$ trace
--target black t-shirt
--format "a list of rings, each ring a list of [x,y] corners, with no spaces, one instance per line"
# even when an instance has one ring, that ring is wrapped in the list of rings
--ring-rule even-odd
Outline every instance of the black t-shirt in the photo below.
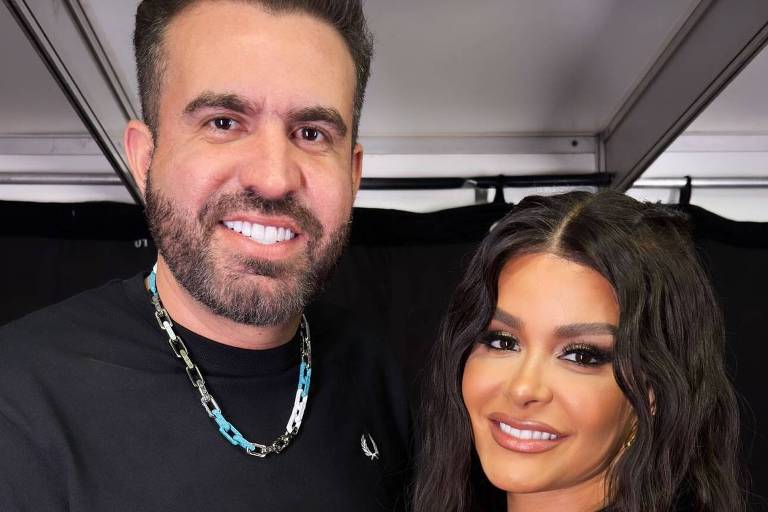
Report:
[[[399,371],[383,346],[360,326],[355,326],[349,313],[331,306],[314,305],[307,313],[312,339],[313,372],[307,408],[299,434],[282,454],[264,459],[252,457],[226,441],[206,413],[179,360],[173,355],[164,332],[159,329],[141,275],[126,281],[114,282],[33,314],[0,329],[0,510],[137,511],[377,511],[403,508],[410,440],[409,410]],[[204,338],[176,325],[226,418],[250,441],[265,444],[283,433],[292,409],[298,379],[299,343],[297,338],[278,348],[259,351],[229,347]]]

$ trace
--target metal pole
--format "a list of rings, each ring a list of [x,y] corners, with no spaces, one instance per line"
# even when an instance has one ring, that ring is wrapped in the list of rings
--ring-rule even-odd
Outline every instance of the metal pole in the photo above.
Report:
[[[768,177],[713,177],[709,178],[691,178],[691,185],[693,188],[704,189],[729,189],[733,188],[744,189],[768,188]],[[632,188],[658,189],[677,188],[682,188],[686,183],[686,177],[680,178],[646,178],[638,180],[633,183]]]
[[[123,182],[120,177],[113,173],[47,173],[25,172],[16,172],[10,173],[0,172],[0,184],[5,185],[93,185],[122,186]]]
[[[361,188],[369,190],[427,190],[469,188],[485,189],[497,187],[500,178],[492,175],[472,178],[416,178],[363,178]],[[0,172],[0,184],[11,185],[94,185],[113,186],[122,184],[121,178],[112,173],[48,172]],[[600,174],[582,175],[501,176],[501,181],[505,188],[521,188],[553,186],[561,187],[574,186],[602,186],[610,179],[610,175]],[[691,178],[693,188],[727,189],[732,188],[744,189],[768,188],[768,176],[764,177],[721,177]],[[680,188],[686,185],[686,177],[642,178],[633,184],[633,188],[657,189]]]

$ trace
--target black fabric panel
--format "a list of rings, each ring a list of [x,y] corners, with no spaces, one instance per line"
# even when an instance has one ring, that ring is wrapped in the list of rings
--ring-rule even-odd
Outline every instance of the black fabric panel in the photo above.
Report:
[[[419,383],[429,350],[435,340],[440,320],[467,260],[474,248],[472,243],[443,245],[369,247],[353,245],[341,261],[336,277],[327,289],[322,299],[347,307],[351,307],[373,331],[380,333],[390,343],[395,354],[402,364],[413,403],[418,403]]]
[[[768,357],[768,331],[764,328],[768,308],[768,223],[734,222],[697,207],[693,206],[685,209],[693,224],[697,246],[717,292],[725,316],[730,368],[741,401],[742,421],[742,450],[746,455],[753,491],[761,497],[753,497],[751,510],[768,510],[768,439],[768,401],[765,397],[765,362]]]
[[[475,205],[427,213],[415,213],[396,210],[356,208],[354,212],[354,218],[351,236],[351,245],[376,246],[420,246],[475,243],[483,238],[491,225],[511,209],[512,205],[502,204]]]
[[[42,238],[58,240],[126,240],[149,239],[149,232],[140,208],[136,205],[108,202],[95,202],[66,204],[54,203],[14,202],[0,201],[0,219],[4,219],[0,226],[0,235],[3,239],[15,237],[24,238]]]
[[[464,269],[478,244],[494,223],[511,209],[511,204],[489,204],[425,213],[418,213],[380,209],[356,209],[348,250],[341,260],[335,277],[322,299],[339,304],[360,314],[370,326],[391,343],[394,351],[403,366],[413,403],[419,403],[419,384],[430,348],[435,341],[441,318]]]
[[[364,325],[390,342],[405,371],[414,405],[419,403],[419,382],[429,348],[434,343],[441,317],[468,258],[490,226],[511,208],[507,205],[497,204],[465,207],[426,214],[418,214],[391,210],[355,209],[350,246],[322,300],[335,303],[357,312]],[[4,293],[0,307],[0,324],[116,277],[127,277],[153,264],[155,252],[138,206],[109,203],[93,203],[69,205],[0,202],[0,269]],[[768,401],[762,396],[766,387],[762,365],[768,354],[768,337],[763,326],[768,304],[768,223],[733,222],[691,205],[685,209],[693,221],[695,237],[725,311],[731,363],[736,386],[745,403],[743,437],[755,493],[768,496]]]
[[[154,246],[149,239],[125,240],[97,240],[26,237],[0,237],[0,262],[4,294],[0,308],[0,325],[48,305],[53,304],[82,291],[101,285],[114,278],[127,278],[141,270],[150,268],[156,258]]]
[[[0,325],[43,307],[104,283],[114,278],[126,278],[151,265],[155,258],[155,250],[140,208],[135,205],[105,202],[67,204],[0,201],[0,269],[4,293],[0,308]]]
[[[689,206],[682,209],[689,217],[694,229],[694,235],[696,239],[703,238],[720,242],[733,247],[742,247],[748,250],[755,249],[768,249],[768,222],[750,222],[730,220],[696,206]]]
[[[141,270],[149,268],[155,259],[155,250],[140,208],[134,205],[115,203],[92,203],[68,204],[18,202],[0,202],[0,264],[4,295],[0,309],[0,325],[43,307],[104,283],[114,278],[127,278]]]

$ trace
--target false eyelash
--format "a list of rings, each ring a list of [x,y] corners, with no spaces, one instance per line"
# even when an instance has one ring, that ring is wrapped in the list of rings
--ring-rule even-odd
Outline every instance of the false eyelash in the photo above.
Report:
[[[513,350],[519,346],[519,340],[513,335],[505,331],[489,331],[484,334],[479,342],[494,350]],[[502,348],[494,347],[490,344],[498,340],[503,340],[509,342],[513,346],[510,348]]]
[[[579,352],[587,354],[596,361],[592,363],[581,363],[577,362],[575,363],[584,366],[590,366],[592,367],[604,364],[612,360],[613,356],[612,351],[608,351],[591,344],[585,343],[573,343],[575,344],[570,344],[563,348],[562,355],[566,355]]]

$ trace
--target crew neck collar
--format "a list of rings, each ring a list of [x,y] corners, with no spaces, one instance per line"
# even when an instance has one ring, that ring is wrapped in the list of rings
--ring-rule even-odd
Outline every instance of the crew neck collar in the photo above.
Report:
[[[174,328],[184,341],[188,348],[192,359],[201,369],[206,376],[256,376],[279,373],[297,366],[300,360],[300,339],[298,329],[290,341],[277,347],[259,350],[229,346],[199,335],[180,324],[174,322]],[[143,316],[156,333],[156,339],[167,346],[167,334],[158,327],[154,314],[154,309],[150,301],[150,296],[144,285],[146,274],[142,273],[124,281],[124,289],[130,300],[137,307],[137,313]],[[175,357],[168,346],[169,357]]]

